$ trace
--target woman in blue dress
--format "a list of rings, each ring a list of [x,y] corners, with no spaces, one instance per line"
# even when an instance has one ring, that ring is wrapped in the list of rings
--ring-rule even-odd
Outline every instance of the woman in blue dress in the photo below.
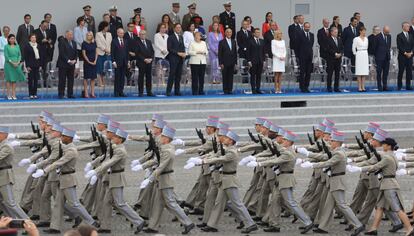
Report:
[[[83,42],[81,47],[82,51],[82,56],[84,60],[83,68],[84,78],[84,97],[87,98],[91,97],[92,98],[96,98],[94,89],[95,85],[95,80],[97,77],[97,70],[96,65],[98,56],[97,51],[97,46],[94,39],[93,32],[89,31],[86,35],[86,40]],[[90,81],[90,97],[89,94],[88,85],[88,81]]]

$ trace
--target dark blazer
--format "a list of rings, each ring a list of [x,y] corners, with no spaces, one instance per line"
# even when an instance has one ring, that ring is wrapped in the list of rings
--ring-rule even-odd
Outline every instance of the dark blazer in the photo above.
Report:
[[[403,32],[402,32],[397,35],[397,40],[398,56],[399,60],[401,58],[407,58],[404,56],[404,52],[413,52],[414,50],[414,38],[411,34],[407,34],[409,35],[409,39],[408,41]]]
[[[317,35],[317,40],[319,45],[320,51],[320,56],[325,59],[327,58],[327,48],[326,50],[327,44],[327,40],[330,38],[329,33],[329,28],[328,31],[328,35],[326,34],[325,29],[323,26],[322,28],[318,30]]]
[[[57,39],[57,29],[55,24],[50,23],[50,26],[48,30],[49,30],[49,36],[52,41],[52,42],[53,48],[55,44]]]
[[[219,64],[220,65],[229,66],[233,66],[237,64],[237,58],[236,43],[234,39],[231,40],[232,46],[231,50],[227,42],[226,38],[225,38],[219,42],[218,56]]]
[[[381,33],[377,35],[376,35],[374,39],[375,44],[374,42],[373,55],[374,55],[376,60],[378,61],[385,60],[390,60],[391,40],[391,35],[389,34],[385,36],[386,38],[387,36],[387,42],[386,42],[382,33]]]
[[[263,37],[264,41],[265,53],[266,54],[270,57],[268,58],[272,58],[273,56],[271,48],[271,44],[273,39],[274,39],[274,35],[272,31],[273,30],[270,30],[266,32]]]
[[[109,31],[111,32],[112,36],[113,39],[117,37],[117,29],[122,28],[123,28],[123,26],[122,19],[118,16],[115,18],[111,16],[110,19]]]
[[[265,52],[264,45],[264,41],[263,39],[259,39],[259,44],[257,44],[256,40],[253,38],[251,38],[249,42],[249,44],[247,52],[247,58],[250,63],[255,64],[263,63],[264,61],[265,55],[264,57]]]
[[[237,37],[236,35],[238,47],[238,53],[240,58],[247,58],[247,54],[248,44],[249,40],[253,37],[251,31],[247,30],[247,37],[243,30],[242,28],[241,30],[237,32]]]
[[[222,24],[225,30],[228,28],[232,29],[232,37],[233,39],[236,34],[236,28],[235,30],[236,23],[236,19],[235,14],[234,12],[230,12],[230,17],[229,14],[225,11],[219,15],[220,20],[220,24]]]
[[[52,47],[48,42],[43,42],[41,41],[45,38],[40,28],[39,28],[34,31],[34,32],[36,36],[37,42],[39,46],[43,56],[42,59],[42,64],[44,64],[51,60],[51,56],[53,52],[54,49]],[[51,39],[49,38],[50,33],[47,29],[46,31],[46,39]]]
[[[374,53],[375,47],[375,42],[376,44],[375,38],[376,38],[374,34],[372,34],[367,37],[368,39],[368,54],[370,55],[374,55],[375,51]]]
[[[335,42],[331,36],[327,41],[327,60],[331,62],[338,61],[342,60],[340,59],[342,58],[337,58],[335,57],[335,53],[338,53],[343,54],[344,52],[344,47],[341,38],[338,37],[337,39],[338,43],[338,47],[335,43]]]
[[[22,50],[25,46],[27,42],[28,44],[29,38],[28,40],[29,35],[26,28],[25,24],[23,24],[19,26],[16,35],[16,40],[19,45],[20,45]],[[32,25],[29,25],[30,30],[30,34],[35,32],[33,31],[35,30],[34,27]]]
[[[132,34],[132,39],[131,36],[130,37],[129,32],[126,32],[124,35],[124,40],[127,41],[128,41],[128,52],[132,52],[135,53],[137,46],[138,48],[138,43],[139,37],[134,34]],[[134,60],[136,59],[136,55],[135,57],[131,57],[130,55],[130,60]]]
[[[359,33],[357,27],[355,30],[356,34],[353,33],[351,26],[347,26],[349,27],[344,28],[344,30],[341,38],[344,46],[344,55],[349,58],[351,58],[353,55],[352,49],[353,39],[358,36],[359,36]]]
[[[338,37],[341,38],[342,36],[343,31],[341,23],[340,25],[339,23],[337,27],[335,24],[330,24],[332,25],[328,28],[336,27],[338,30]]]
[[[137,60],[137,63],[140,65],[145,65],[144,60],[145,59],[153,59],[154,57],[154,51],[151,40],[146,39],[145,41],[147,46],[144,45],[141,39],[138,39],[137,43],[137,47],[135,52]]]
[[[57,64],[58,68],[68,68],[75,67],[75,65],[70,65],[67,60],[77,60],[77,57],[78,53],[76,48],[76,44],[74,40],[71,41],[72,47],[69,42],[66,38],[62,38],[58,43],[59,53]]]
[[[294,50],[296,49],[296,45],[295,41],[298,29],[299,31],[300,29],[299,25],[293,24],[291,24],[288,28],[289,41],[289,45],[290,49]]]
[[[414,28],[413,30],[414,25],[413,25],[411,26],[410,27],[409,32],[413,37],[414,35]]]
[[[32,46],[28,43],[27,43],[24,48],[25,57],[24,60],[27,68],[28,67],[33,68],[37,68],[41,66],[41,59],[43,56],[40,47],[41,47],[38,43],[37,46],[37,50],[38,48],[40,58],[36,60],[34,51]]]
[[[111,50],[112,62],[115,62],[118,68],[121,67],[125,67],[128,65],[129,57],[128,45],[128,41],[124,38],[123,42],[124,44],[122,48],[121,46],[118,37],[114,37],[111,44]]]
[[[96,32],[95,19],[93,16],[86,17],[86,15],[82,15],[84,16],[81,16],[84,20],[87,25],[87,27],[88,31],[92,31],[95,36]]]
[[[297,47],[298,55],[295,55],[302,59],[308,59],[313,58],[313,52],[314,38],[314,34],[310,32],[309,33],[309,40],[306,36],[305,32],[303,31],[299,33],[298,32],[296,42],[297,40]]]
[[[185,52],[185,49],[183,37],[182,35],[179,35],[179,39],[178,41],[174,32],[173,34],[168,37],[167,42],[167,48],[169,53],[167,57],[168,57],[168,60],[178,61],[181,59],[183,59],[176,53],[181,52]]]

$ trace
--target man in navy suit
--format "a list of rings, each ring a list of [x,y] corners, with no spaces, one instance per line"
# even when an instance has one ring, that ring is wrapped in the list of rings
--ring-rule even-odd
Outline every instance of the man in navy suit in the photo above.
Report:
[[[128,45],[129,57],[130,63],[135,60],[137,59],[135,54],[135,50],[137,47],[137,43],[139,38],[133,32],[135,28],[135,24],[133,22],[129,22],[127,26],[127,32],[125,32],[124,38]],[[126,73],[127,83],[128,86],[135,86],[135,82],[131,80],[132,75],[131,71],[127,69]]]
[[[309,88],[311,73],[312,73],[313,65],[312,61],[313,59],[313,54],[314,34],[309,31],[311,27],[309,22],[304,22],[304,31],[298,32],[296,40],[297,42],[297,49],[298,55],[296,55],[299,59],[300,70],[300,74],[299,85],[301,92],[306,93],[310,92]]]
[[[374,41],[375,41],[373,51],[375,57],[377,76],[377,85],[379,91],[387,91],[387,80],[389,69],[390,61],[391,55],[390,57],[391,49],[391,40],[390,29],[388,26],[384,26],[383,31],[375,36]]]
[[[411,25],[409,31],[409,32],[414,38],[414,17],[412,17],[411,21]]]
[[[232,94],[233,86],[233,77],[235,69],[237,62],[237,58],[236,41],[230,37],[232,37],[232,31],[229,27],[225,32],[225,38],[219,42],[218,55],[219,64],[222,70],[223,86],[223,90],[224,94]]]
[[[154,56],[154,50],[152,46],[152,42],[146,38],[147,31],[141,30],[139,34],[139,38],[137,42],[137,46],[135,54],[136,54],[137,62],[139,69],[138,88],[139,96],[143,97],[144,85],[144,75],[146,79],[145,83],[146,85],[147,96],[153,96],[151,86],[152,88],[152,63]]]
[[[237,38],[238,50],[239,58],[247,58],[247,54],[248,44],[250,40],[253,36],[252,37],[252,32],[247,29],[248,25],[249,25],[248,21],[243,21],[241,30],[237,32]]]
[[[49,37],[51,40],[51,44],[50,42],[51,47],[50,52],[50,56],[49,60],[52,61],[53,59],[53,57],[55,45],[57,38],[57,29],[55,24],[51,23],[52,17],[53,16],[49,13],[47,13],[44,15],[44,19],[48,24]]]
[[[324,18],[322,24],[323,22],[323,27],[317,31],[317,39],[319,46],[320,57],[326,60],[327,60],[327,56],[326,47],[327,42],[326,41],[330,38],[329,27],[330,23],[328,19],[326,18]]]
[[[58,93],[59,99],[63,99],[64,97],[66,82],[67,84],[67,98],[75,98],[73,94],[74,77],[75,65],[77,61],[77,55],[76,44],[73,39],[73,31],[66,31],[65,37],[60,38],[58,46],[59,50],[59,54],[57,64],[58,69],[59,67],[59,72]]]
[[[115,69],[114,93],[114,97],[126,97],[123,91],[125,82],[125,76],[126,70],[130,67],[128,42],[124,38],[124,31],[121,27],[117,31],[117,36],[112,41],[111,47],[111,51],[113,66]]]
[[[341,40],[338,36],[338,29],[335,27],[331,27],[330,30],[330,37],[327,41],[326,50],[327,48],[327,90],[328,92],[332,92],[332,77],[334,72],[335,72],[334,89],[335,92],[340,92],[339,87],[339,80],[341,65],[341,61],[344,49],[344,48],[343,44]]]
[[[254,37],[249,41],[247,53],[248,57],[248,62],[250,69],[250,81],[253,94],[263,94],[260,90],[261,84],[261,78],[265,56],[264,55],[265,53],[264,40],[260,38],[261,33],[259,28],[254,28],[253,33]]]
[[[358,22],[357,18],[353,17],[350,19],[350,23],[349,26],[344,28],[342,35],[342,40],[344,47],[344,55],[349,58],[351,59],[352,68],[351,68],[353,73],[355,70],[355,56],[353,53],[352,49],[353,39],[358,36],[359,36],[359,32],[357,28],[358,24]]]
[[[180,88],[180,84],[182,72],[183,63],[186,56],[184,42],[182,34],[181,36],[182,29],[181,24],[177,23],[174,28],[174,33],[168,37],[167,42],[167,48],[169,53],[168,58],[170,65],[170,72],[167,84],[166,96],[171,96],[172,87],[174,84],[174,94],[177,96],[181,96]]]
[[[402,78],[405,70],[406,74],[406,90],[412,90],[411,84],[412,76],[413,55],[414,49],[414,37],[409,33],[410,25],[408,22],[403,22],[402,27],[403,31],[399,34],[397,36],[398,59],[399,68],[398,75],[398,90],[402,90]]]
[[[295,15],[293,18],[293,24],[289,25],[288,30],[289,42],[289,46],[290,50],[294,50],[296,45],[295,44],[296,32],[298,25],[297,18],[299,17]]]

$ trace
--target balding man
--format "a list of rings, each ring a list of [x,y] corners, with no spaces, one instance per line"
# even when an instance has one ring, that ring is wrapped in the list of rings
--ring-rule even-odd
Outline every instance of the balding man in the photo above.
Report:
[[[76,44],[73,39],[73,32],[69,30],[70,31],[66,31],[64,38],[60,38],[58,46],[59,50],[59,55],[57,65],[59,68],[59,73],[58,94],[60,100],[64,98],[66,83],[67,83],[67,98],[74,98],[73,92],[74,78],[75,65],[77,61],[77,55]]]
[[[376,67],[377,77],[377,85],[379,91],[387,91],[387,79],[388,75],[391,56],[390,57],[391,49],[391,40],[390,29],[388,26],[384,26],[383,31],[376,35],[374,39],[373,51],[373,55],[375,56]]]
[[[330,23],[328,19],[326,18],[324,18],[322,22],[323,26],[322,28],[318,30],[317,35],[317,39],[319,46],[320,57],[326,60],[327,60],[327,40],[328,40],[330,36],[329,29],[329,25]]]
[[[402,90],[402,77],[405,70],[406,74],[406,90],[412,90],[411,84],[412,74],[413,55],[414,47],[414,39],[413,35],[409,33],[410,25],[407,21],[402,24],[402,31],[397,37],[398,59],[399,66],[398,77],[398,90]]]
[[[152,46],[152,42],[146,38],[147,33],[145,30],[141,30],[139,34],[139,38],[137,46],[135,53],[137,60],[137,64],[139,68],[138,87],[139,96],[142,97],[144,90],[144,75],[146,79],[145,83],[146,87],[147,96],[153,96],[151,87],[152,83],[152,63],[154,56],[154,50]]]
[[[270,30],[265,33],[264,36],[263,35],[265,46],[264,44],[265,56],[266,54],[268,58],[272,58],[273,56],[271,48],[271,43],[274,38],[275,33],[278,29],[279,28],[276,22],[274,21],[273,20],[270,24]]]
[[[125,73],[127,69],[130,65],[129,62],[128,41],[124,40],[124,30],[120,27],[117,31],[117,36],[112,41],[111,49],[113,66],[115,68],[114,97],[126,97],[123,91],[125,82]]]

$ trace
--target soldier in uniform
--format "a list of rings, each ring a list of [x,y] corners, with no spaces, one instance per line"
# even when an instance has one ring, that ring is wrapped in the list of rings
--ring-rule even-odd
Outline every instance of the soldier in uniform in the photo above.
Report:
[[[111,7],[110,7],[109,11],[110,15],[109,30],[111,34],[113,39],[115,39],[119,36],[117,36],[117,31],[119,28],[123,28],[123,24],[122,19],[118,16],[117,15],[117,6],[115,5]]]
[[[87,28],[87,30],[93,32],[94,36],[96,33],[95,18],[91,15],[91,11],[92,7],[89,5],[87,5],[83,7],[84,13],[84,15],[80,17],[83,18],[86,24]]]
[[[194,16],[198,16],[198,14],[196,12],[196,3],[191,3],[193,4],[188,5],[189,13],[188,13],[183,16],[182,23],[182,28],[183,32],[188,30],[188,28],[190,25],[191,21]]]
[[[12,185],[14,185],[14,175],[13,168],[12,164],[14,155],[14,149],[7,141],[8,134],[10,133],[10,129],[8,127],[0,126],[0,193],[2,200],[2,207],[5,214],[13,218],[23,219],[27,219],[29,218],[19,205],[17,205],[15,201],[13,192]]]
[[[169,14],[170,19],[171,21],[174,25],[178,23],[182,24],[181,23],[181,19],[179,15],[178,15],[180,8],[180,3],[178,2],[174,2],[176,3],[172,3],[172,10]]]
[[[76,175],[76,163],[79,155],[73,142],[76,132],[70,129],[64,128],[62,133],[60,145],[60,154],[58,160],[47,166],[43,169],[37,169],[35,173],[31,175],[35,178],[39,178],[53,171],[58,172],[59,178],[59,188],[52,212],[50,228],[43,231],[46,233],[55,234],[60,234],[62,227],[64,210],[65,206],[72,215],[76,217],[80,216],[85,223],[92,225],[95,227],[99,228],[99,224],[93,220],[84,207],[80,203],[77,197],[76,188],[77,184]]]
[[[224,26],[224,30],[228,29],[228,28],[232,29],[232,37],[234,40],[235,36],[236,32],[237,32],[235,27],[236,25],[236,18],[235,13],[231,11],[232,4],[231,1],[228,1],[223,4],[225,11],[223,12],[219,15],[220,19],[220,24]]]

